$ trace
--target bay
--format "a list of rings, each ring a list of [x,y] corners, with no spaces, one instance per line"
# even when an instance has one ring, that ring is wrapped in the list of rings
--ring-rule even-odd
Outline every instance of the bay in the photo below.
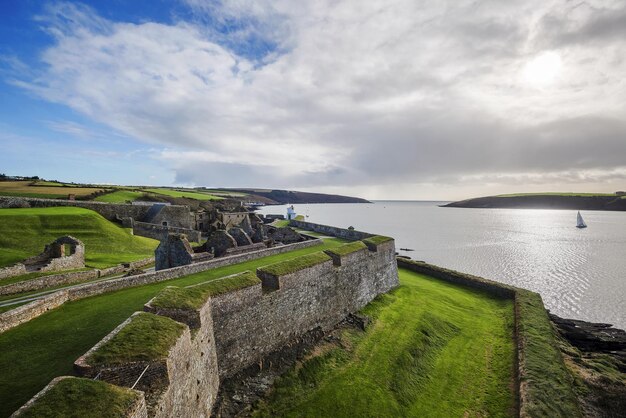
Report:
[[[437,206],[446,202],[402,201],[377,201],[371,204],[317,204],[295,205],[297,214],[305,215],[308,221],[347,228],[351,225],[358,230],[395,237],[398,253],[419,260],[539,292],[548,308],[559,316],[613,324],[622,329],[626,328],[625,302],[626,296],[626,212],[589,211],[581,212],[589,228],[576,229],[576,210],[487,209],[443,208]],[[258,212],[263,214],[285,214],[287,205],[262,207]],[[400,251],[399,248],[409,248],[415,251]]]

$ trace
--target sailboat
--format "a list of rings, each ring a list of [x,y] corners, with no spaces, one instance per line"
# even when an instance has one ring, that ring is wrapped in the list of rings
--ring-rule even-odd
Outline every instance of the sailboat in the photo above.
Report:
[[[579,228],[586,228],[587,226],[584,221],[580,213],[580,211],[578,211],[577,216],[577,223],[576,227]]]

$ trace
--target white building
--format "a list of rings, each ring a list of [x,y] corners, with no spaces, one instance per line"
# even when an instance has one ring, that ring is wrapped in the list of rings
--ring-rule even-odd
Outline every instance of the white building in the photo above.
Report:
[[[296,218],[296,213],[293,205],[292,205],[287,208],[287,220],[292,220]]]

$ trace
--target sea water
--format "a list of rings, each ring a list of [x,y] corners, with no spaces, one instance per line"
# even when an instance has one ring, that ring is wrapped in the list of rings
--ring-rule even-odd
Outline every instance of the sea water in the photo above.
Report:
[[[346,228],[352,226],[357,230],[395,237],[397,252],[415,259],[539,292],[548,308],[559,316],[613,324],[622,329],[626,328],[626,212],[586,211],[581,212],[589,228],[576,229],[576,210],[492,209],[444,208],[438,206],[446,202],[400,201],[377,201],[371,204],[317,204],[295,205],[296,214],[307,216],[307,221]],[[286,206],[265,206],[258,212],[264,214],[286,214]],[[407,248],[415,251],[403,251],[399,248]]]

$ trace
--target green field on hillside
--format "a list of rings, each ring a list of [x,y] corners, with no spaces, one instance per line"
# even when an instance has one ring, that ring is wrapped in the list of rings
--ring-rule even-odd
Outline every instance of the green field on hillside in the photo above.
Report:
[[[514,371],[515,351],[513,336],[513,303],[509,300],[496,299],[484,293],[400,269],[401,287],[376,299],[362,311],[375,320],[365,333],[356,330],[344,331],[341,343],[318,348],[314,355],[278,381],[268,401],[259,406],[255,416],[321,417],[515,417]]]
[[[81,240],[85,245],[85,262],[88,267],[103,268],[123,262],[135,261],[153,256],[158,241],[143,237],[134,236],[128,231],[110,222],[95,212],[86,209],[73,207],[55,207],[51,208],[0,209],[0,267],[12,264],[42,252],[45,245],[64,235],[71,235]]]
[[[45,184],[49,182],[39,182],[35,184],[30,181],[2,181],[0,184],[0,195],[45,198],[67,198],[69,193],[78,196],[86,196],[104,189],[105,188],[81,187],[72,186],[68,187],[60,183]]]
[[[342,245],[345,241],[334,239],[327,239],[320,245],[207,271],[177,279],[121,290],[67,303],[62,306],[17,327],[0,334],[0,411],[0,417],[7,417],[32,397],[56,376],[73,374],[73,362],[134,312],[142,310],[145,303],[167,286],[184,286],[206,282],[248,270],[255,272],[256,268]]]
[[[135,191],[125,190],[118,190],[113,192],[102,195],[94,199],[94,201],[104,202],[111,203],[124,203],[128,201],[133,201],[138,199],[144,195],[144,193]]]
[[[205,201],[206,200],[220,200],[223,198],[206,193],[204,193],[193,191],[182,191],[173,189],[163,188],[151,188],[149,189],[144,189],[148,192],[164,195],[172,197],[179,198],[183,197],[193,199]]]

